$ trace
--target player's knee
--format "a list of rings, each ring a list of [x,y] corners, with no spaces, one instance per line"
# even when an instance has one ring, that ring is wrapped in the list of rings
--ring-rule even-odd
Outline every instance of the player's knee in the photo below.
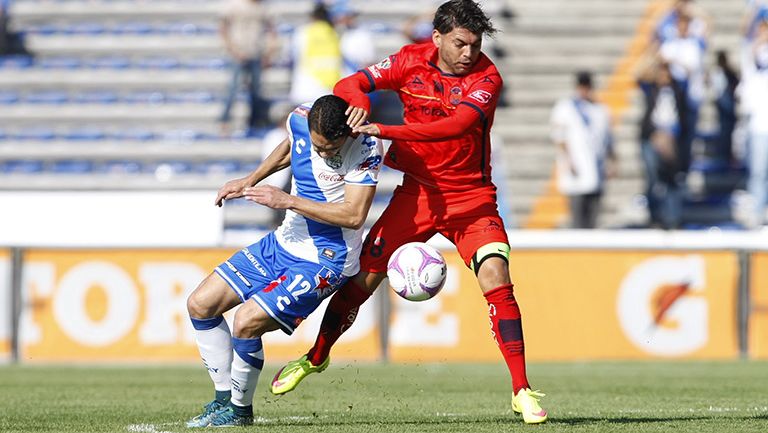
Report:
[[[482,247],[475,253],[470,264],[470,268],[475,272],[481,287],[485,291],[511,282],[508,266],[509,260],[509,247],[507,244],[498,242],[489,244]]]
[[[237,338],[254,338],[259,337],[265,333],[279,328],[272,318],[252,300],[244,303],[240,308],[235,315],[233,323],[233,335]]]
[[[202,301],[196,290],[187,299],[187,309],[189,316],[198,319],[205,319],[211,317],[209,313],[211,309],[206,307],[206,305]]]

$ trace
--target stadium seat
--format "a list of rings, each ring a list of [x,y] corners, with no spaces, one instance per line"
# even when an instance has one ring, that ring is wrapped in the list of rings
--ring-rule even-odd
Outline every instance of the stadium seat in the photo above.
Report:
[[[143,166],[141,162],[129,160],[111,160],[98,165],[96,170],[101,173],[114,174],[137,174],[143,172]]]
[[[187,92],[177,93],[170,96],[169,99],[171,102],[182,103],[208,103],[215,102],[217,99],[213,93],[204,91],[195,91],[191,92]]]
[[[147,69],[174,69],[179,67],[179,61],[175,59],[171,58],[159,57],[150,57],[148,58],[144,58],[138,59],[134,62],[134,66],[138,68]]]
[[[9,134],[10,138],[17,140],[36,141],[50,141],[56,139],[56,134],[54,130],[48,128],[38,127],[33,127],[29,128],[26,128],[16,132],[15,134]]]
[[[229,67],[231,62],[229,60],[222,58],[194,58],[182,62],[183,68],[194,69],[223,69]]]
[[[19,100],[19,94],[15,92],[3,91],[4,92],[0,92],[0,104],[7,105],[15,104],[20,101]]]
[[[131,60],[127,58],[123,57],[99,57],[86,60],[85,63],[88,67],[96,69],[125,69],[131,67]]]
[[[76,103],[93,104],[110,104],[118,102],[118,96],[115,92],[109,91],[93,91],[77,94],[74,99]]]
[[[76,130],[68,131],[61,136],[68,141],[96,141],[103,140],[106,136],[103,130],[92,128],[81,128]]]
[[[69,97],[68,93],[60,91],[47,91],[41,92],[27,94],[25,98],[24,97],[24,102],[31,104],[53,104],[58,105],[67,103],[69,101]]]
[[[0,56],[0,67],[10,69],[26,69],[32,67],[35,63],[33,58],[31,56],[23,55],[11,55],[7,56]]]
[[[219,160],[217,161],[208,161],[197,164],[194,168],[194,171],[206,175],[219,175],[236,173],[240,171],[240,163],[236,160]]]
[[[149,130],[137,128],[138,129],[129,129],[116,131],[110,134],[110,137],[117,140],[136,141],[148,141],[152,140],[156,138],[156,134]]]
[[[131,93],[125,95],[121,98],[123,102],[127,103],[142,104],[161,104],[166,103],[167,97],[164,93],[157,91],[144,91]]]
[[[61,28],[59,33],[68,33],[76,35],[98,35],[102,34],[106,32],[105,26],[99,23],[78,23],[72,25],[68,27]]]
[[[50,171],[57,174],[84,174],[92,172],[93,168],[93,162],[89,160],[61,160],[55,161],[50,164]]]
[[[142,22],[132,22],[128,23],[120,23],[112,28],[112,32],[116,34],[142,35],[146,34],[157,33],[157,29],[153,28],[150,24]]]
[[[44,165],[42,161],[36,160],[8,160],[0,163],[0,170],[6,174],[35,174],[43,172]]]
[[[50,57],[40,59],[36,62],[36,66],[45,69],[76,69],[81,67],[82,63],[80,59],[73,57]]]

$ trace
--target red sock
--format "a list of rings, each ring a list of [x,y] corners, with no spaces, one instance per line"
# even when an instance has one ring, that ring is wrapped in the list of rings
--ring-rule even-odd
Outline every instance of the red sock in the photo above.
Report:
[[[372,295],[350,279],[346,284],[339,289],[332,297],[328,305],[323,318],[318,336],[314,345],[306,355],[313,365],[318,365],[325,361],[329,354],[332,347],[339,338],[353,323],[357,315],[359,307]]]
[[[504,358],[512,377],[513,389],[515,396],[520,389],[530,388],[526,374],[523,333],[521,323],[521,314],[513,293],[513,283],[497,287],[484,294],[489,306],[489,314],[493,335]]]

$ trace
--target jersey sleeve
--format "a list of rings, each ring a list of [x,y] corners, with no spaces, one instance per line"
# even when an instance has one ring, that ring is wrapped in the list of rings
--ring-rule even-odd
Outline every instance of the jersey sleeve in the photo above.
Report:
[[[371,87],[371,91],[384,89],[397,90],[401,87],[400,81],[404,64],[407,60],[401,49],[398,53],[389,56],[378,63],[361,70],[361,71],[367,78]]]
[[[503,82],[501,76],[496,71],[483,76],[472,85],[460,103],[460,105],[465,105],[470,107],[477,111],[483,119],[491,116],[495,110],[503,87]]]
[[[365,136],[357,147],[351,150],[350,170],[345,174],[344,181],[349,184],[377,186],[378,178],[381,165],[383,158],[383,147],[381,141],[374,137]]]
[[[391,55],[380,62],[363,69],[354,74],[340,80],[334,87],[333,91],[335,95],[340,97],[353,106],[363,108],[370,113],[370,101],[367,94],[376,90],[385,89],[397,90],[399,87],[398,82],[398,78],[402,68],[403,56],[399,53]]]

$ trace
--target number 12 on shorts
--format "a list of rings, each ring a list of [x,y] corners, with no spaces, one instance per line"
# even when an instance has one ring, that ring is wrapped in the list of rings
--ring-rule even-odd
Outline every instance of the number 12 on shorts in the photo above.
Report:
[[[292,296],[296,301],[302,295],[306,293],[312,289],[312,284],[308,281],[304,280],[303,275],[297,274],[294,279],[286,288],[286,289]],[[291,304],[291,299],[286,296],[278,296],[277,301],[277,306],[280,311],[284,311],[286,306]],[[299,289],[294,291],[297,287],[301,287]]]

